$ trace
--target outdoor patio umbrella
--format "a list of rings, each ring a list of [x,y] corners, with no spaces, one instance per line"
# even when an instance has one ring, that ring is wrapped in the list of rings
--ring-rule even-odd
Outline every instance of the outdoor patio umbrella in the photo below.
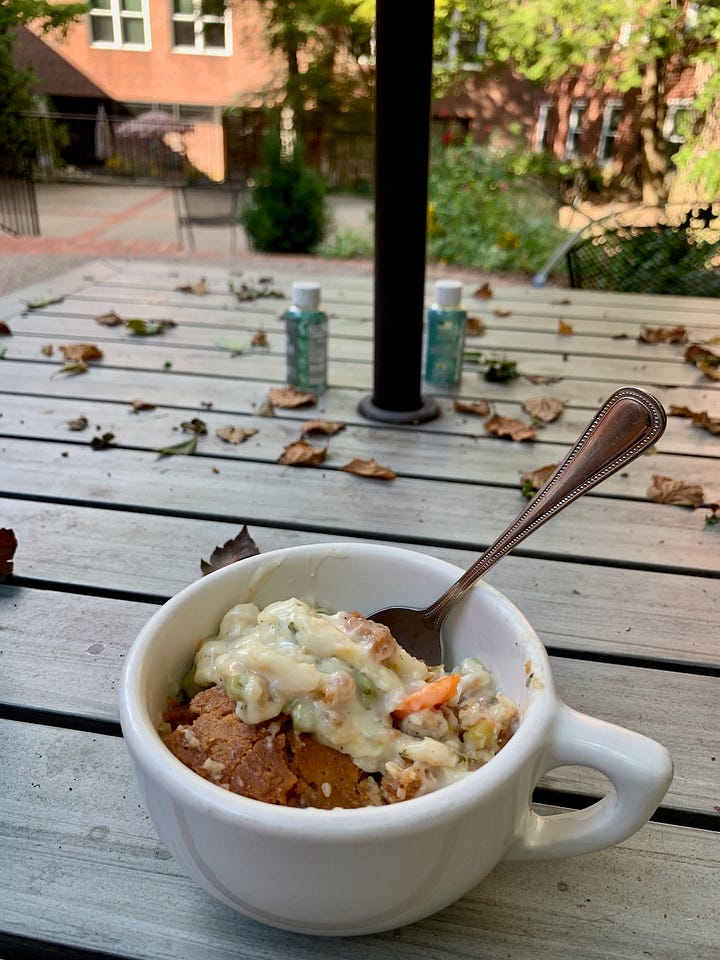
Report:
[[[175,117],[171,114],[161,110],[152,110],[143,112],[132,119],[124,122],[116,127],[115,134],[118,138],[153,139],[161,139],[165,134],[174,132],[179,133],[186,133],[194,130],[193,123]]]
[[[408,43],[408,7],[396,0],[376,0],[375,174],[374,335],[373,394],[360,400],[359,413],[372,420],[400,423],[420,423],[438,416],[437,403],[421,396],[421,376],[427,224],[427,197],[430,133],[434,0],[415,0],[412,11],[413,41]]]
[[[112,156],[114,152],[113,139],[110,122],[105,108],[101,103],[97,109],[94,133],[94,145],[95,155],[98,160],[105,160]]]

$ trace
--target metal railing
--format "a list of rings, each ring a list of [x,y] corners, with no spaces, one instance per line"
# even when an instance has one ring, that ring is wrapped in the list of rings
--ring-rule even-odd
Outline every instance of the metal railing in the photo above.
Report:
[[[0,231],[13,236],[39,236],[40,232],[38,212],[35,189],[30,167],[22,164],[9,164],[5,162],[0,164]]]

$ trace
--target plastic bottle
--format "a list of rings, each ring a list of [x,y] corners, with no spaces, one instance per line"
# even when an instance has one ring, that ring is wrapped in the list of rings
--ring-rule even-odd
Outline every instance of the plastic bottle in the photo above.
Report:
[[[287,382],[301,389],[316,391],[325,391],[327,384],[327,315],[319,309],[320,301],[320,285],[315,282],[298,282],[292,284],[292,305],[285,313],[287,336]]]
[[[461,376],[467,313],[461,308],[462,284],[457,280],[440,280],[435,283],[434,301],[428,310],[425,337],[425,347],[424,378],[428,383],[443,386],[454,386],[459,384]]]

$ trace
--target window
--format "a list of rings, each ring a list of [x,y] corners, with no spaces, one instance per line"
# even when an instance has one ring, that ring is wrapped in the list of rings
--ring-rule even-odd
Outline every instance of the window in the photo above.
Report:
[[[150,49],[150,28],[148,4],[147,0],[89,0],[92,4],[89,14],[91,44],[95,46],[115,48]]]
[[[454,7],[451,19],[452,29],[448,41],[447,53],[449,62],[460,62],[465,69],[472,69],[474,64],[483,58],[487,49],[487,23],[481,22],[479,26],[473,26],[463,23],[460,11]]]
[[[572,159],[579,157],[579,145],[583,130],[583,123],[588,104],[587,100],[579,99],[573,102],[570,113],[568,127],[565,150],[565,158]]]
[[[692,105],[694,101],[690,98],[668,99],[666,116],[663,128],[663,136],[668,143],[679,146],[685,142],[687,134],[691,128],[693,117]]]
[[[551,101],[545,100],[540,104],[533,142],[533,148],[535,152],[542,152],[548,148],[548,134],[549,130],[548,123],[550,112],[553,105]]]
[[[191,52],[211,54],[227,54],[231,52],[230,11],[224,0],[172,0],[172,24],[174,49],[181,52]]]
[[[615,154],[615,143],[623,112],[623,100],[612,99],[606,103],[604,111],[597,155],[598,162],[602,164],[607,163],[613,159]]]

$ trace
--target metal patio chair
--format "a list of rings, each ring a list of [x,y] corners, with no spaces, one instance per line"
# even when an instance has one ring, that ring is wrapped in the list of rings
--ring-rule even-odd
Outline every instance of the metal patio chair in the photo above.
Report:
[[[187,236],[188,245],[193,252],[196,248],[193,227],[226,227],[230,229],[230,251],[234,255],[237,245],[238,218],[243,190],[238,186],[230,186],[219,184],[196,186],[182,186],[174,188],[173,195],[175,207],[178,242],[180,246],[184,246],[183,230]]]

